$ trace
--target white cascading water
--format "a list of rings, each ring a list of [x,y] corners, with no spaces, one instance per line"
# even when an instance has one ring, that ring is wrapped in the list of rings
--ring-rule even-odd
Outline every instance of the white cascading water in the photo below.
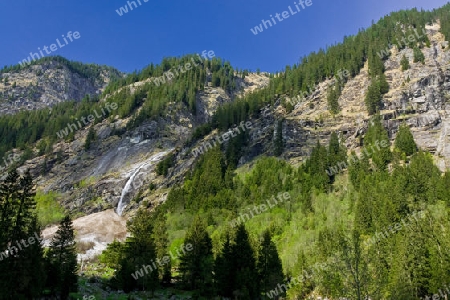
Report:
[[[135,177],[138,173],[143,165],[142,163],[131,176],[127,182],[125,186],[122,191],[121,195],[117,208],[117,213],[120,217],[121,216],[126,205],[123,203],[124,198],[129,191]]]
[[[121,216],[126,205],[123,201],[125,196],[130,192],[130,188],[133,186],[135,188],[135,189],[139,187],[134,186],[133,185],[133,182],[136,176],[144,166],[147,167],[152,165],[156,162],[160,160],[162,157],[168,153],[173,150],[173,148],[167,151],[161,152],[153,156],[146,162],[145,162],[138,167],[131,176],[124,187],[122,191],[120,199],[117,207],[117,211],[116,211],[119,216]]]

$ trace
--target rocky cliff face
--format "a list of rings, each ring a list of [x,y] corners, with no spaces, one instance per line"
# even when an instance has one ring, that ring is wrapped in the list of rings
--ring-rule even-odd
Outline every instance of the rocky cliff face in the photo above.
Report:
[[[86,74],[70,68],[68,64],[57,60],[45,60],[29,66],[18,69],[0,73],[0,115],[5,114],[13,114],[21,110],[33,110],[47,107],[63,101],[72,100],[78,101],[87,95],[99,95],[110,81],[112,77],[123,76],[120,72],[112,68],[88,65],[85,65],[85,69],[91,74],[95,74],[95,78]]]
[[[71,211],[89,214],[109,209],[117,209],[120,202],[125,214],[141,205],[151,207],[164,200],[170,187],[177,183],[181,183],[186,173],[195,161],[191,151],[195,145],[189,145],[188,141],[195,127],[209,120],[219,105],[231,101],[238,95],[266,86],[269,81],[267,74],[251,74],[244,79],[236,78],[238,90],[228,94],[223,89],[206,86],[202,92],[197,95],[197,114],[194,116],[186,110],[181,110],[175,103],[168,108],[169,114],[155,121],[148,121],[134,130],[126,131],[126,125],[129,119],[120,119],[117,115],[112,123],[108,118],[94,127],[98,137],[91,150],[85,152],[83,144],[89,129],[85,128],[76,132],[74,141],[70,142],[62,141],[55,145],[52,154],[38,157],[28,161],[21,169],[29,168],[36,178],[37,186],[45,191],[53,190],[61,192],[62,205]],[[170,154],[175,156],[175,164],[166,177],[157,175],[155,170],[157,163]],[[130,86],[131,90],[143,83],[136,82]],[[114,134],[119,131],[125,131],[121,136]]]
[[[405,122],[410,126],[417,144],[422,149],[429,151],[434,154],[436,162],[442,170],[450,167],[449,132],[450,118],[450,56],[448,45],[443,36],[439,31],[439,24],[433,24],[426,27],[426,31],[431,43],[430,47],[425,47],[421,50],[425,56],[425,63],[413,63],[413,50],[408,48],[398,51],[396,47],[390,49],[391,54],[385,63],[387,80],[390,86],[390,92],[383,97],[383,107],[381,114],[391,139],[395,139],[400,123]],[[342,134],[348,149],[354,149],[358,154],[360,143],[358,138],[367,129],[369,117],[366,111],[364,100],[365,94],[370,83],[367,64],[355,78],[350,79],[346,84],[338,103],[343,111],[335,117],[331,116],[327,109],[327,89],[335,80],[329,80],[318,85],[313,93],[300,102],[294,97],[280,96],[280,100],[286,99],[297,104],[293,112],[286,114],[280,106],[272,108],[276,118],[286,118],[283,124],[283,136],[286,144],[284,157],[294,162],[298,161],[301,153],[308,153],[310,148],[318,140],[323,143],[327,142],[332,131],[337,131]],[[410,70],[401,71],[400,61],[404,55],[410,60]]]

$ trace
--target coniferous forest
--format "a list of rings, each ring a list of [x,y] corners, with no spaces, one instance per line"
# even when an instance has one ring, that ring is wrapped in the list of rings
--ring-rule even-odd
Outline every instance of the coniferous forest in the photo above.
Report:
[[[190,55],[177,58],[166,58],[158,65],[152,64],[140,71],[113,80],[98,97],[86,97],[80,102],[63,102],[50,109],[21,112],[13,116],[0,116],[0,158],[16,149],[22,151],[21,160],[12,165],[0,181],[0,289],[0,299],[77,299],[79,285],[88,281],[100,283],[105,290],[114,291],[124,299],[132,299],[129,294],[135,291],[154,293],[162,289],[186,293],[193,299],[315,299],[320,296],[329,299],[432,299],[433,294],[450,295],[450,171],[442,172],[435,164],[431,154],[418,147],[408,126],[402,123],[394,141],[390,142],[380,114],[383,96],[390,88],[385,75],[384,58],[377,55],[404,36],[422,30],[426,25],[439,19],[444,37],[450,41],[450,4],[431,12],[412,10],[393,13],[340,43],[302,57],[299,62],[270,77],[268,86],[219,107],[209,122],[195,127],[187,145],[191,145],[214,130],[225,131],[241,122],[260,118],[262,108],[282,98],[312,92],[321,81],[336,78],[325,99],[333,116],[341,110],[337,101],[348,78],[338,77],[340,70],[348,70],[352,79],[367,64],[371,81],[363,102],[371,118],[367,130],[361,138],[361,148],[373,150],[359,156],[347,149],[338,133],[332,133],[327,144],[317,143],[304,161],[295,166],[278,157],[283,153],[282,119],[276,125],[273,157],[259,157],[243,166],[238,162],[251,136],[244,132],[199,156],[185,178],[170,188],[166,199],[160,206],[142,205],[127,223],[128,236],[125,241],[111,242],[97,260],[105,274],[90,276],[80,273],[71,213],[61,214],[56,234],[48,245],[41,244],[43,224],[37,208],[36,184],[30,172],[19,173],[16,169],[26,160],[51,152],[58,141],[56,133],[75,120],[102,106],[101,98],[118,104],[117,116],[122,119],[128,118],[126,129],[132,130],[150,120],[156,121],[169,115],[172,104],[196,115],[196,95],[203,90],[207,81],[229,93],[239,92],[236,77],[245,77],[249,70],[234,70],[229,62],[216,58],[182,74],[172,83],[158,85],[148,82],[131,91],[130,84],[161,76],[167,71],[192,59]],[[425,34],[417,42],[401,46],[413,49],[415,63],[424,61],[422,49],[431,45]],[[174,156],[168,155],[156,168],[158,176],[167,176],[174,165]],[[100,76],[94,71],[64,60],[73,70],[87,76]],[[88,152],[97,138],[92,126],[83,147]],[[409,70],[410,62],[403,56],[401,63],[402,71]],[[113,131],[110,135],[125,136],[125,131]],[[64,140],[73,142],[75,135],[70,133]],[[1,72],[12,71],[15,67],[5,67]],[[279,101],[289,111],[289,102]]]

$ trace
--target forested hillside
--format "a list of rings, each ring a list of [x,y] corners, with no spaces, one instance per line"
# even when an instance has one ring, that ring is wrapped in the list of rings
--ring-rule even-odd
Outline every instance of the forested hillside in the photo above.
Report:
[[[450,92],[440,90],[426,99],[422,92],[433,84],[449,87],[450,69],[440,65],[436,57],[449,51],[448,43],[437,44],[441,33],[450,42],[450,4],[431,12],[412,10],[393,13],[340,43],[301,58],[299,62],[269,77],[268,86],[262,81],[250,94],[243,91],[255,82],[242,82],[253,74],[246,70],[238,71],[228,62],[218,58],[206,59],[196,55],[169,58],[123,77],[116,76],[100,95],[56,104],[50,108],[27,111],[0,117],[0,158],[19,153],[21,158],[9,164],[0,182],[0,255],[0,299],[37,299],[42,296],[73,300],[88,295],[100,299],[151,299],[177,297],[185,299],[386,299],[421,299],[450,293],[450,238],[450,171],[438,163],[440,146],[445,148],[447,132],[446,118]],[[87,205],[97,205],[97,211],[115,208],[118,216],[128,218],[126,239],[112,241],[99,257],[81,261],[80,257],[95,247],[94,238],[77,243],[72,218],[85,214]],[[366,118],[361,124],[338,125],[344,121],[341,95],[352,80]],[[404,86],[417,73],[411,93],[418,96],[402,96],[405,105],[417,101],[407,108],[385,114],[390,100],[384,99],[394,87],[396,71]],[[48,244],[30,243],[22,249],[18,242],[32,236],[40,240],[43,226],[59,222]],[[91,68],[59,58],[58,62],[82,76],[98,79],[101,69]],[[69,124],[75,124],[94,111],[102,111],[112,102],[118,107],[76,130],[67,130]],[[416,138],[438,130],[443,131],[438,146],[420,147]],[[426,127],[411,122],[412,116],[420,111],[427,113],[432,104],[438,106]],[[440,77],[430,78],[416,70],[431,60],[435,61]],[[307,102],[306,115],[310,119],[298,121],[296,113]],[[302,150],[306,144],[311,147],[307,156],[291,150]],[[194,61],[197,65],[182,72],[179,67]],[[16,71],[16,67],[5,67],[0,74]],[[205,104],[211,95],[216,103],[210,107]],[[15,169],[33,169],[21,175]],[[318,120],[314,112],[324,108]],[[55,198],[64,204],[65,211],[57,204]]]

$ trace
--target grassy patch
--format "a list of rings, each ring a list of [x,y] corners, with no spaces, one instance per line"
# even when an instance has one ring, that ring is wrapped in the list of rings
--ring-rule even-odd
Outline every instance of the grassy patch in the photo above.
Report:
[[[58,223],[64,216],[64,210],[58,202],[59,194],[55,192],[51,192],[45,193],[38,191],[35,198],[37,203],[37,208],[36,208],[39,221],[42,226],[45,226]]]

